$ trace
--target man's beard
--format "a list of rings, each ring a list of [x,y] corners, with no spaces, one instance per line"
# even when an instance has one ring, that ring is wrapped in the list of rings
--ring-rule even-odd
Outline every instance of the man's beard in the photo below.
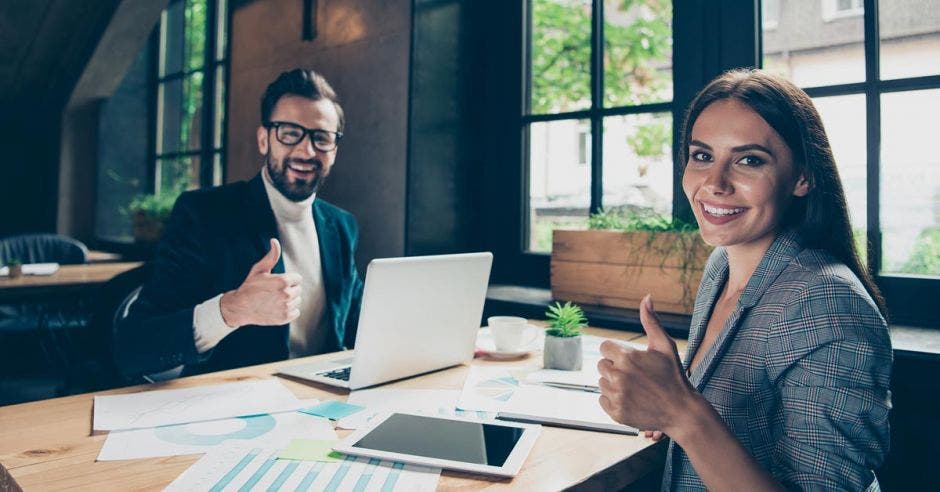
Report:
[[[275,166],[269,153],[265,158],[267,169],[273,183],[277,190],[291,201],[299,202],[308,198],[317,191],[325,180],[326,176],[323,172],[323,165],[319,160],[315,159],[308,160],[285,157],[281,160],[281,167]],[[303,181],[299,180],[291,182],[287,175],[289,161],[295,161],[299,163],[313,164],[315,168],[315,172],[313,178],[308,181]]]

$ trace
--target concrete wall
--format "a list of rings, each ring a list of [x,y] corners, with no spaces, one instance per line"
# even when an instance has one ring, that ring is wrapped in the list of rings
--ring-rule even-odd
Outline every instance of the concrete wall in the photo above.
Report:
[[[361,271],[370,258],[403,255],[405,250],[405,208],[411,3],[407,0],[318,0],[317,37],[312,41],[302,41],[302,2],[298,0],[257,0],[241,4],[233,13],[231,36],[231,67],[229,90],[227,182],[249,179],[260,170],[261,158],[257,150],[255,131],[260,121],[260,97],[266,87],[280,72],[300,66],[320,71],[334,85],[346,112],[346,131],[330,179],[320,193],[323,198],[354,213],[360,224],[360,243],[357,258]]]

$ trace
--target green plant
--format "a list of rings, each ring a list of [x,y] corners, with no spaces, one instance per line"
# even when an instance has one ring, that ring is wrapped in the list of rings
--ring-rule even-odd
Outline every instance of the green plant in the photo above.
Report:
[[[693,269],[701,268],[698,258],[703,257],[703,249],[708,247],[700,238],[697,224],[656,214],[632,211],[615,211],[602,209],[588,218],[589,229],[647,233],[646,247],[642,257],[637,259],[637,264],[644,264],[643,258],[651,254],[656,255],[660,260],[660,268],[664,268],[669,257],[679,259],[680,279],[683,290],[683,303],[691,305],[694,298],[694,286],[689,285],[688,281]],[[657,237],[663,233],[671,233],[669,241],[656,241]]]
[[[24,263],[18,258],[10,258],[12,259],[7,260],[5,266],[12,267],[20,266]]]
[[[141,194],[136,196],[129,204],[127,208],[131,214],[140,213],[152,219],[164,222],[168,219],[173,206],[178,195],[174,193],[162,193],[160,194]]]
[[[549,326],[547,333],[552,336],[561,337],[573,337],[581,335],[581,328],[586,325],[587,320],[580,306],[567,302],[563,305],[555,301],[554,305],[549,305],[545,314],[549,322]]]

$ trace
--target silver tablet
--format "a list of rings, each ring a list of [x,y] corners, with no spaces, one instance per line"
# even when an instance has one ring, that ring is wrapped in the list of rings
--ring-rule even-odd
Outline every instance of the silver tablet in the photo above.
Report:
[[[503,422],[473,420],[456,417],[425,416],[400,413],[392,413],[372,419],[367,426],[358,430],[337,444],[334,449],[342,453],[470,472],[507,477],[513,477],[517,475],[541,431],[541,426],[537,425]]]

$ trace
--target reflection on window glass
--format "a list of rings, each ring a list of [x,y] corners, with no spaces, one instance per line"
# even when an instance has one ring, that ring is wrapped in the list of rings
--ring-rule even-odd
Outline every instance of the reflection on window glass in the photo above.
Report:
[[[649,0],[642,2],[623,0],[604,0],[604,83],[605,91],[604,104],[608,107],[635,105],[672,100],[672,0]]]
[[[185,57],[187,70],[193,70],[202,67],[205,63],[206,25],[206,0],[185,0]]]
[[[218,0],[217,7],[217,27],[216,50],[216,60],[224,60],[227,47],[227,31],[228,25],[227,21],[228,17],[227,8],[228,8],[226,0]]]
[[[822,119],[831,147],[846,197],[851,225],[861,261],[865,263],[867,259],[867,176],[866,114],[865,99],[863,94],[843,96],[816,98],[814,103]]]
[[[940,74],[940,9],[935,5],[930,8],[914,8],[915,2],[911,0],[903,0],[899,6],[897,0],[879,2],[880,69],[882,79],[889,79],[920,76],[936,75]]]
[[[565,120],[552,122],[532,123],[529,129],[530,142],[529,153],[529,219],[528,250],[548,253],[551,249],[551,231],[556,228],[575,229],[585,229],[590,206],[591,167],[579,165],[579,142],[585,127],[590,131],[589,121]]]
[[[881,219],[883,256],[882,268],[885,273],[901,273],[940,276],[940,154],[928,150],[937,137],[936,126],[924,123],[923,115],[940,114],[940,89],[883,94],[881,98],[882,141],[881,146]]]
[[[530,109],[532,114],[556,113],[590,108],[591,103],[590,70],[591,46],[591,0],[532,0],[532,18],[530,62]]]
[[[170,4],[162,14],[160,36],[160,75],[164,76],[168,74],[179,72],[182,68],[184,38],[183,33],[183,1],[175,1]]]
[[[162,159],[157,159],[157,172],[156,193],[162,195],[171,195],[176,196],[188,189],[199,188],[199,173],[200,169],[198,156],[186,156],[186,157]]]
[[[180,124],[180,148],[191,150],[198,150],[200,146],[201,119],[200,117],[202,105],[203,83],[203,72],[196,72],[185,78],[183,86],[182,117]]]
[[[836,12],[835,0],[780,0],[777,26],[763,25],[763,67],[769,71],[782,75],[802,87],[812,87],[865,81],[864,34],[863,15],[831,15],[826,12]],[[764,8],[771,7],[773,3],[765,0],[761,3]]]
[[[603,185],[603,207],[607,210],[626,212],[653,213],[670,218],[672,211],[672,193],[673,161],[671,156],[672,148],[672,118],[670,113],[649,113],[643,114],[609,117],[604,120]]]

